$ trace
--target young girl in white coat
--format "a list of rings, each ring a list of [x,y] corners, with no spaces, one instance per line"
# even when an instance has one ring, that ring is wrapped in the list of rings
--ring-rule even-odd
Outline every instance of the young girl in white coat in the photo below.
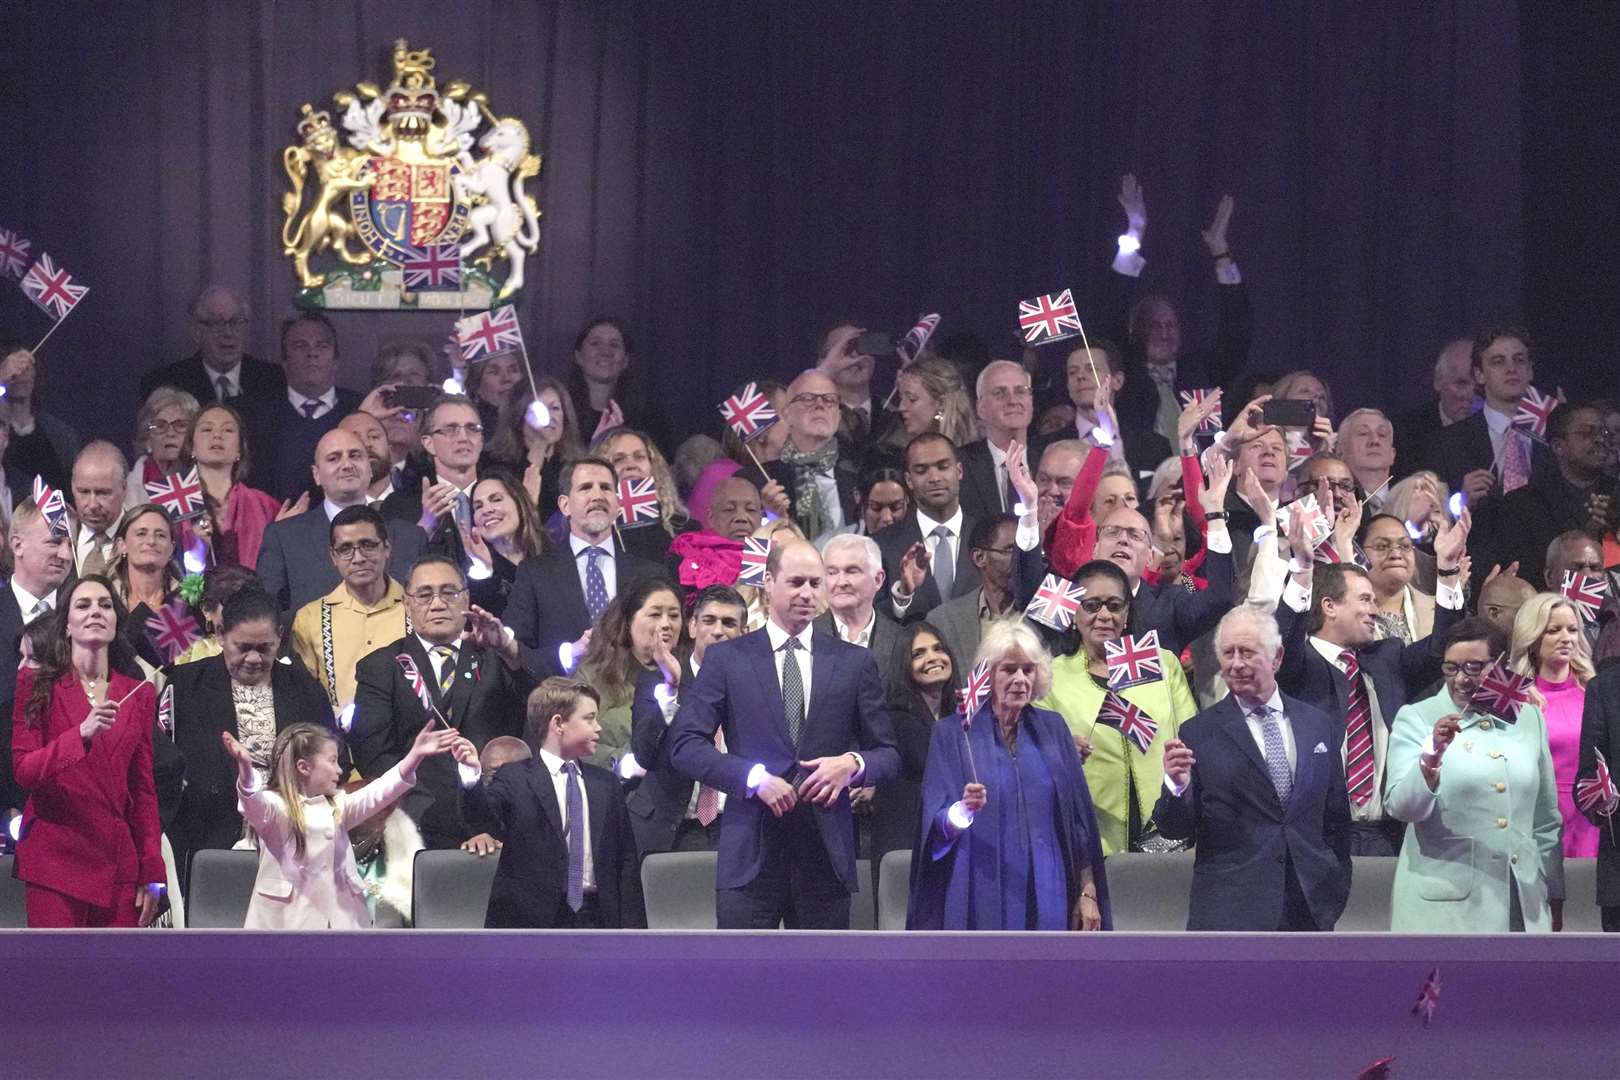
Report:
[[[400,763],[358,791],[348,794],[339,793],[338,743],[330,730],[307,722],[288,726],[275,739],[268,782],[261,781],[246,749],[228,731],[221,734],[225,748],[240,769],[237,786],[244,818],[260,838],[260,861],[244,927],[248,929],[360,929],[373,925],[347,831],[391,805],[414,786],[416,768],[425,757],[449,751],[459,736],[453,728],[436,728],[429,722]]]

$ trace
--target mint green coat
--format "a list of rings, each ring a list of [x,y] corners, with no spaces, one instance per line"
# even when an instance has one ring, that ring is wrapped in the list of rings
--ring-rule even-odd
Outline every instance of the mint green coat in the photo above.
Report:
[[[1544,717],[1534,706],[1523,706],[1514,725],[1470,712],[1442,758],[1437,790],[1431,792],[1420,771],[1418,758],[1438,718],[1460,712],[1444,688],[1438,694],[1403,707],[1395,717],[1389,740],[1384,801],[1386,812],[1408,824],[1394,879],[1390,930],[1413,933],[1506,933],[1510,920],[1510,879],[1517,885],[1526,931],[1547,933],[1551,928],[1549,899],[1563,899],[1564,887],[1557,794]]]

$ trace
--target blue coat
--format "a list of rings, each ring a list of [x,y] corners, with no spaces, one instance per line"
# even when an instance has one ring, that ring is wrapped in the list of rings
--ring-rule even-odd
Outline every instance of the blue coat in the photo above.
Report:
[[[767,629],[763,629],[709,647],[691,689],[684,691],[668,738],[671,764],[687,777],[725,792],[729,796],[722,821],[716,882],[718,889],[740,888],[755,880],[767,857],[765,819],[771,813],[747,788],[748,773],[757,762],[774,775],[797,781],[798,761],[859,751],[866,762],[863,786],[879,786],[899,773],[899,759],[877,664],[869,651],[818,631],[812,635],[810,698],[797,749],[790,743],[776,665]],[[835,873],[852,894],[857,890],[853,825],[846,792],[829,809],[814,809],[820,836]],[[723,727],[727,751],[723,753],[713,745],[714,732]]]
[[[972,826],[949,839],[945,824],[946,814],[976,773],[969,766],[963,743],[971,744],[974,764],[988,770],[1001,751],[994,715],[988,702],[979,709],[968,732],[962,730],[960,712],[939,721],[933,728],[923,782],[922,818],[913,860],[907,929],[1001,929],[1004,898],[996,839],[1002,827],[1000,811],[1009,801],[990,789],[985,807],[976,814]],[[1103,929],[1112,929],[1102,849],[1090,794],[1074,741],[1061,714],[1030,705],[1020,718],[1021,753],[1038,752],[1051,775],[1059,806],[1053,828],[1062,855],[1068,891],[1067,910],[1073,912],[1081,887],[1079,871],[1090,866],[1096,886]]]
[[[1177,798],[1164,789],[1153,815],[1165,838],[1195,840],[1196,855],[1187,929],[1196,930],[1276,931],[1282,923],[1285,906],[1285,869],[1290,860],[1317,927],[1331,930],[1346,904],[1351,876],[1349,805],[1335,724],[1322,712],[1285,694],[1281,702],[1293,729],[1296,752],[1293,787],[1287,806],[1282,805],[1239,704],[1229,695],[1181,726],[1180,739],[1193,751],[1195,762],[1187,788]]]

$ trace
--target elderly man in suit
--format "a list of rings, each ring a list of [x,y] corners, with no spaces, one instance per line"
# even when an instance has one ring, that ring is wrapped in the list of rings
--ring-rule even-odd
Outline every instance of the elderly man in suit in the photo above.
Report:
[[[1459,570],[1470,523],[1466,510],[1461,520],[1442,531],[1435,540],[1438,580],[1435,617],[1431,634],[1408,645],[1398,638],[1375,640],[1377,599],[1368,573],[1356,564],[1321,564],[1305,570],[1298,551],[1277,615],[1286,651],[1278,682],[1289,692],[1330,716],[1336,724],[1334,747],[1342,751],[1353,820],[1352,843],[1356,855],[1396,855],[1399,850],[1404,826],[1386,813],[1382,802],[1390,729],[1397,714],[1414,692],[1432,683],[1440,675],[1440,641],[1464,612]]]
[[[659,566],[626,553],[613,530],[620,508],[616,473],[611,464],[599,457],[581,457],[562,466],[558,505],[568,524],[566,542],[540,556],[527,558],[518,566],[504,616],[518,643],[523,666],[535,680],[567,673],[583,650],[582,638],[616,594],[643,576],[660,572]]]
[[[637,682],[632,710],[632,754],[646,774],[626,799],[640,856],[675,850],[717,850],[726,794],[718,789],[696,784],[671,764],[667,736],[678,709],[680,688],[691,686],[710,646],[739,637],[746,627],[746,603],[732,586],[710,585],[696,595],[686,630],[693,645],[689,657],[679,661],[672,655],[659,655],[659,668],[644,673]]]
[[[970,664],[977,652],[983,630],[996,620],[1012,611],[1011,574],[1018,519],[1010,514],[1000,514],[977,522],[968,537],[970,556],[979,574],[979,589],[944,602],[928,612],[927,621],[938,630],[942,639],[960,664]]]
[[[245,353],[250,316],[246,303],[230,289],[211,284],[200,293],[192,307],[191,335],[197,351],[185,359],[147,373],[140,379],[139,392],[142,401],[157,387],[167,385],[188,392],[202,404],[219,401],[232,405],[246,418],[262,415],[285,399],[286,382],[279,366],[252,358]]]
[[[122,452],[110,442],[98,440],[88,444],[79,453],[72,464],[70,500],[75,565],[79,576],[95,573],[105,574],[117,555],[117,545],[113,535],[124,508],[128,464]]]
[[[708,649],[702,669],[681,702],[672,733],[671,761],[691,779],[726,792],[729,799],[722,826],[716,883],[718,923],[723,928],[848,929],[850,895],[859,889],[847,787],[880,785],[898,772],[899,761],[877,664],[870,653],[812,628],[825,577],[821,558],[812,545],[796,541],[771,548],[764,582],[772,613],[764,628]],[[724,731],[725,751],[715,745],[716,731]]]
[[[915,622],[941,603],[974,592],[980,583],[966,540],[978,520],[967,515],[960,502],[963,469],[956,446],[943,434],[932,432],[915,436],[905,449],[906,480],[914,506],[907,516],[878,533],[875,540],[882,554],[885,580],[878,607],[901,623]]]
[[[1345,905],[1351,880],[1349,808],[1338,754],[1334,752],[1335,726],[1326,714],[1279,691],[1275,675],[1283,661],[1282,643],[1273,617],[1246,606],[1230,610],[1216,629],[1216,648],[1229,695],[1181,726],[1180,738],[1166,742],[1164,788],[1153,814],[1164,837],[1193,840],[1197,850],[1187,929],[1247,931],[1332,930]]]
[[[822,544],[821,553],[826,572],[828,609],[814,620],[815,629],[834,635],[839,639],[869,649],[878,663],[880,672],[887,672],[890,657],[901,632],[897,623],[875,608],[875,597],[885,578],[880,548],[870,537],[840,533]]]
[[[377,778],[402,760],[430,715],[437,715],[481,750],[492,737],[520,734],[528,681],[519,668],[518,649],[497,618],[469,604],[466,580],[459,566],[444,555],[424,555],[405,577],[405,595],[412,633],[367,655],[358,665],[351,740],[356,766],[365,779]],[[416,788],[402,799],[402,807],[416,821],[429,848],[455,848],[471,835],[459,811],[456,772],[449,758],[440,756],[426,759],[418,769]]]
[[[330,523],[344,507],[366,504],[371,467],[369,456],[359,438],[347,429],[335,428],[321,438],[316,448],[312,474],[322,493],[322,503],[299,515],[271,523],[265,531],[256,571],[266,589],[285,610],[295,611],[336,589],[342,579],[330,553]],[[388,576],[400,581],[422,551],[426,540],[420,528],[406,522],[388,522]]]
[[[993,361],[980,372],[975,386],[976,414],[986,436],[959,448],[962,468],[961,500],[965,513],[974,520],[1011,510],[1018,498],[1009,474],[1009,457],[1014,444],[1027,446],[1034,405],[1031,377],[1020,364],[1005,359]]]
[[[857,523],[856,490],[861,464],[854,449],[838,439],[841,397],[835,382],[821,369],[812,369],[799,374],[787,388],[787,403],[781,414],[788,433],[778,460],[764,464],[768,476],[782,485],[791,505],[791,517],[804,535],[816,541]]]

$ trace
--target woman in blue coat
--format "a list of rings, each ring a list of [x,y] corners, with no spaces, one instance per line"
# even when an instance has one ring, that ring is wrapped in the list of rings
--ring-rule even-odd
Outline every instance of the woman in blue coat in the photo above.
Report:
[[[1061,715],[1030,704],[1051,688],[1051,657],[1034,631],[1019,620],[1004,620],[993,625],[983,638],[977,659],[989,669],[989,693],[966,723],[958,716],[941,720],[933,729],[923,780],[922,818],[913,866],[908,922],[909,929],[964,930],[1095,930],[1111,928],[1102,853],[1093,807],[1074,741]]]

